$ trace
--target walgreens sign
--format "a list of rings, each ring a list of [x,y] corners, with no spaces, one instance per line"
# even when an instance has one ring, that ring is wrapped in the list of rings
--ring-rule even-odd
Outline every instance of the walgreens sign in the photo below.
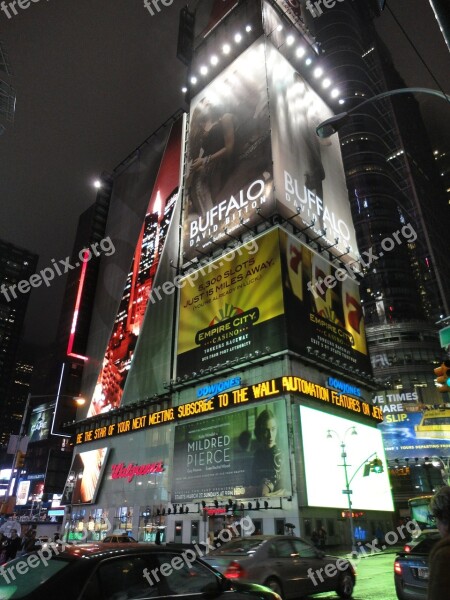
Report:
[[[145,476],[154,473],[162,473],[164,470],[164,465],[162,461],[148,464],[139,465],[131,463],[127,466],[123,463],[115,464],[111,466],[112,475],[112,479],[127,479],[129,484],[135,476]]]

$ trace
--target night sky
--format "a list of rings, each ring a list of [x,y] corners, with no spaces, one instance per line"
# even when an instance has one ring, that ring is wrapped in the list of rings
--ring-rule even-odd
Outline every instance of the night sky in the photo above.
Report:
[[[110,171],[179,108],[186,108],[180,89],[186,80],[186,67],[175,57],[179,11],[187,2],[176,0],[153,16],[144,8],[142,0],[39,0],[9,19],[0,11],[0,36],[6,45],[14,75],[13,84],[17,91],[16,122],[0,139],[0,237],[40,254],[39,270],[48,265],[52,259],[63,259],[71,253],[78,217],[95,200],[94,179],[103,171]],[[390,0],[390,5],[443,87],[449,93],[450,57],[427,0]],[[25,329],[26,340],[38,343],[50,343],[54,338],[65,280],[61,277],[49,288],[38,288],[32,292]],[[394,55],[395,64],[410,86],[436,87],[386,10],[378,21],[380,32]],[[423,96],[421,100],[434,146],[450,141],[450,108],[441,100]]]

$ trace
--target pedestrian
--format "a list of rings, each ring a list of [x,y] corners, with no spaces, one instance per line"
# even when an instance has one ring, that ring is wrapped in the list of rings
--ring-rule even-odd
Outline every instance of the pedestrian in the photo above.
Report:
[[[433,498],[430,504],[430,511],[436,520],[436,525],[441,535],[442,539],[437,542],[430,552],[429,561],[429,579],[427,600],[444,600],[449,598],[450,580],[450,486],[445,486],[438,491]]]
[[[14,529],[19,537],[21,534],[21,526],[17,519],[16,514],[13,514],[8,520],[4,522],[0,528],[0,533],[1,533],[8,538],[11,536],[11,531]]]
[[[327,535],[327,533],[323,526],[319,529],[318,538],[319,536],[319,548],[323,550],[325,547]]]
[[[313,530],[312,534],[311,535],[311,540],[314,546],[318,547],[319,541],[319,536],[316,530]]]
[[[36,533],[36,529],[31,529],[25,534],[22,545],[22,550],[24,554],[31,552],[37,549]]]
[[[14,529],[12,529],[10,538],[6,540],[4,547],[4,561],[7,562],[15,558],[17,553],[21,546],[21,538],[17,535],[17,531]]]

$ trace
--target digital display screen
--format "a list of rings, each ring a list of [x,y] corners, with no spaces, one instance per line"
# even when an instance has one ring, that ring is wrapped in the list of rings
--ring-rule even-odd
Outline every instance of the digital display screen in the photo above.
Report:
[[[90,451],[80,453],[75,455],[69,473],[61,502],[61,504],[85,504],[94,503],[96,498],[102,474],[104,470],[109,449],[105,447]]]
[[[340,417],[307,407],[301,405],[300,412],[308,506],[344,508],[349,509],[347,494],[342,492],[346,490],[341,443],[345,444],[347,472],[351,492],[352,510],[365,510],[390,511],[394,510],[381,433],[377,428],[362,424]],[[384,467],[383,473],[370,472],[369,476],[364,476],[364,464],[376,457],[381,459]],[[353,426],[357,435],[351,435]]]
[[[29,443],[46,440],[49,435],[55,407],[55,402],[40,405],[32,409],[28,430]]]

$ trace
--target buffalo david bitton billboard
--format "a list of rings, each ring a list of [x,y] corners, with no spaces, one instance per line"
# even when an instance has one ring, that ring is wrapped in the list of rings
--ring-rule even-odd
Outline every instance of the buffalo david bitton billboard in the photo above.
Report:
[[[190,123],[186,152],[185,207],[183,250],[186,261],[229,241],[231,235],[236,237],[277,213],[304,229],[305,234],[327,246],[330,252],[349,262],[355,260],[357,248],[338,137],[320,140],[314,129],[322,121],[332,116],[332,111],[289,62],[271,43],[260,39],[254,43],[197,95],[191,102]]]

